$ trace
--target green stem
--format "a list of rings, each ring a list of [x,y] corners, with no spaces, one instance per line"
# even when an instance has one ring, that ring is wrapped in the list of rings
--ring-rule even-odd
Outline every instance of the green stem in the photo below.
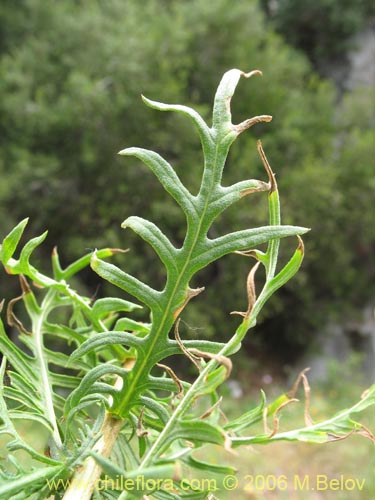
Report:
[[[43,326],[54,303],[56,292],[53,290],[49,290],[41,305],[40,312],[33,321],[33,335],[35,335],[36,343],[36,356],[39,362],[40,372],[40,377],[44,390],[42,396],[45,404],[45,408],[48,420],[50,421],[53,430],[52,435],[53,442],[57,449],[61,448],[62,444],[53,403],[53,395],[49,374],[48,363],[45,357],[43,338]]]

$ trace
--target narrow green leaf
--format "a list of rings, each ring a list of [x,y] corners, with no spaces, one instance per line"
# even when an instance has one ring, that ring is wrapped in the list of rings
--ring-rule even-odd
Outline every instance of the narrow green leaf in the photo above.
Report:
[[[126,477],[131,478],[136,478],[141,475],[146,479],[169,478],[173,477],[176,472],[175,468],[175,464],[171,463],[164,463],[161,465],[156,465],[151,467],[143,468],[139,468],[133,471],[129,471],[126,473]]]
[[[160,230],[156,225],[149,221],[139,217],[132,216],[128,218],[122,223],[121,227],[126,228],[128,227],[141,236],[146,242],[150,244],[165,266],[169,273],[172,269],[176,271],[176,264],[175,257],[177,253],[177,250],[168,239]]]
[[[43,350],[45,359],[46,358],[47,362],[65,368],[69,365],[69,368],[75,369],[79,370],[82,369],[86,371],[89,367],[84,361],[77,358],[72,362],[72,358],[69,356],[61,352],[55,351],[45,348]]]
[[[227,475],[228,474],[233,475],[236,473],[236,469],[234,467],[214,464],[209,463],[204,461],[198,460],[189,455],[189,456],[182,460],[189,466],[196,469],[213,473],[219,474],[223,474]]]
[[[65,325],[59,324],[50,323],[46,321],[45,326],[46,333],[48,332],[49,335],[55,335],[63,339],[66,339],[69,343],[73,341],[78,344],[82,343],[87,337],[83,333],[76,330]]]
[[[29,411],[25,411],[11,410],[9,413],[9,417],[13,420],[22,420],[34,422],[38,423],[44,426],[47,430],[52,431],[53,429],[49,421],[41,414],[33,413]]]
[[[24,353],[23,351],[10,341],[10,339],[5,335],[0,335],[0,350],[4,356],[8,357],[8,360],[14,369],[22,375],[25,379],[30,381],[35,380],[35,359],[32,357]]]
[[[19,263],[20,271],[25,274],[29,275],[31,270],[29,260],[32,253],[46,238],[48,234],[48,231],[45,231],[43,234],[28,241],[23,248],[20,255]]]
[[[4,397],[8,398],[19,402],[26,407],[38,412],[42,411],[41,403],[40,398],[35,397],[34,393],[25,393],[15,388],[6,386],[4,388]]]
[[[256,407],[250,410],[239,417],[230,421],[230,422],[224,425],[224,430],[230,430],[234,432],[239,432],[251,426],[261,420],[263,416],[263,412],[266,402],[266,397],[264,391],[261,391],[262,399],[261,403]]]
[[[169,445],[172,442],[177,439],[185,439],[193,442],[210,443],[224,445],[225,438],[222,430],[218,427],[203,421],[197,420],[180,420],[167,436],[165,443]]]
[[[288,262],[276,276],[267,282],[262,293],[259,297],[259,302],[263,304],[280,288],[284,285],[296,274],[300,267],[302,263],[304,256],[304,249],[302,239],[299,238],[299,245],[294,253],[292,257]]]
[[[73,389],[77,387],[81,379],[81,378],[77,376],[77,377],[69,375],[62,374],[56,373],[50,373],[50,378],[53,386],[57,386],[68,389]]]
[[[99,352],[100,350],[105,348],[111,345],[120,344],[132,347],[141,348],[142,344],[142,339],[139,338],[128,332],[124,332],[110,331],[112,332],[100,333],[93,337],[87,340],[70,355],[69,362],[69,366],[71,365],[71,361],[76,362],[74,361],[78,359],[91,351]]]
[[[0,247],[0,259],[3,263],[5,267],[9,260],[13,255],[22,236],[24,230],[29,220],[30,219],[26,218],[20,222],[4,239]]]
[[[89,398],[83,397],[80,403],[69,409],[67,411],[64,415],[66,422],[67,433],[75,433],[77,429],[77,422],[80,417],[79,413],[86,414],[86,409],[93,405],[93,402],[97,407],[100,403],[108,410],[110,406],[109,401],[109,396],[105,396],[100,394],[92,394]],[[62,412],[64,412],[64,405],[62,405]]]
[[[176,341],[169,339],[168,344],[159,349],[154,350],[150,356],[150,364],[154,365],[163,359],[173,355],[185,355],[180,346]],[[222,350],[225,345],[225,343],[216,342],[212,341],[198,340],[183,340],[183,344],[187,350],[193,348],[202,351],[214,354],[218,353]]]
[[[91,266],[96,273],[104,279],[113,284],[137,298],[141,302],[148,306],[151,310],[155,311],[159,309],[159,303],[158,303],[160,292],[153,289],[136,278],[124,272],[114,265],[97,258],[95,254],[94,254],[91,261]]]
[[[127,331],[134,332],[142,334],[146,334],[150,333],[151,328],[151,324],[138,322],[129,318],[121,318],[116,322],[114,330],[121,331],[125,330]]]
[[[137,309],[141,309],[143,307],[137,304],[118,298],[109,297],[105,298],[97,299],[92,307],[92,314],[98,319],[102,319],[111,313],[126,312],[131,312]]]
[[[63,279],[67,280],[69,279],[83,269],[89,266],[91,259],[93,255],[94,251],[93,251],[78,259],[72,263],[67,267],[62,270],[61,268],[59,275],[59,279]],[[103,249],[95,250],[96,256],[99,258],[105,258],[110,257],[118,253],[124,253],[127,251],[125,250],[110,248],[105,248]]]
[[[149,378],[148,387],[152,390],[158,390],[165,391],[173,393],[177,393],[179,391],[179,387],[177,386],[176,382],[169,378],[165,377],[156,377],[150,376]],[[181,381],[181,387],[189,388],[190,384],[189,383]]]
[[[0,486],[0,498],[4,499],[13,497],[13,495],[25,490],[29,494],[41,486],[45,486],[46,482],[55,476],[59,475],[64,469],[65,465],[63,465],[44,467],[18,477],[14,480],[8,481]]]
[[[236,251],[245,250],[266,242],[272,239],[287,237],[306,233],[309,229],[301,227],[284,225],[286,226],[267,226],[230,233],[224,236],[211,240],[207,239],[204,245],[202,244],[201,249],[197,250],[196,254],[191,263],[191,267],[194,272],[205,267],[210,263],[229,253]]]
[[[141,396],[139,399],[140,403],[150,410],[160,419],[161,423],[165,425],[168,421],[170,417],[170,415],[166,407],[155,399],[145,396]]]
[[[195,208],[193,202],[193,198],[190,192],[185,187],[170,164],[157,153],[144,149],[132,147],[123,150],[118,154],[125,156],[135,156],[146,164],[156,176],[165,189],[175,200],[186,214],[195,213]]]
[[[69,410],[79,404],[81,399],[88,394],[90,394],[90,390],[93,384],[100,378],[107,375],[113,375],[124,376],[127,371],[117,366],[106,363],[107,364],[102,364],[95,367],[86,374],[82,379],[79,386],[69,395],[66,401],[64,413],[67,414]]]
[[[128,437],[123,434],[119,434],[118,439],[118,448],[124,457],[124,460],[125,458],[127,464],[129,464],[128,470],[137,470],[139,466],[139,461],[135,454],[133,449],[130,443],[129,442]]]
[[[229,187],[223,187],[219,186],[217,190],[217,195],[210,203],[208,208],[207,217],[211,222],[226,209],[250,192],[257,192],[266,191],[269,189],[269,185],[261,180],[253,180],[242,181]]]
[[[31,319],[36,318],[40,314],[41,310],[37,302],[36,298],[34,294],[31,290],[26,283],[26,281],[21,274],[20,278],[23,289],[23,293],[22,297],[27,311]]]
[[[25,379],[20,373],[12,371],[13,370],[7,370],[7,374],[10,379],[12,387],[19,390],[25,394],[32,394],[35,389],[30,380]]]
[[[58,281],[62,279],[63,275],[63,270],[61,266],[60,260],[58,252],[57,247],[54,247],[52,252],[51,259],[53,274],[54,279]]]
[[[223,365],[214,370],[206,376],[205,384],[202,384],[198,389],[196,394],[200,396],[202,395],[209,394],[213,392],[226,380],[227,376],[227,370]]]
[[[183,114],[187,116],[191,119],[195,126],[199,134],[201,141],[203,149],[206,150],[208,145],[213,146],[213,141],[211,136],[211,132],[209,128],[203,119],[198,112],[191,108],[187,106],[181,105],[175,105],[165,104],[147,99],[146,97],[142,96],[143,101],[150,107],[162,111],[174,111]]]
[[[103,472],[111,478],[116,479],[116,481],[119,477],[123,477],[126,475],[126,471],[123,470],[110,460],[106,458],[92,450],[90,454],[101,467]]]

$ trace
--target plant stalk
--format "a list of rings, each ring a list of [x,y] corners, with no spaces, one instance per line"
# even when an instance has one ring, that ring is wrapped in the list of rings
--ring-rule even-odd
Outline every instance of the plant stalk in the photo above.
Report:
[[[64,495],[63,500],[90,500],[94,492],[98,487],[102,470],[101,466],[97,463],[93,457],[88,457],[74,475],[67,490]],[[101,429],[101,437],[93,448],[94,452],[108,459],[124,422],[122,419],[115,418],[107,411]]]

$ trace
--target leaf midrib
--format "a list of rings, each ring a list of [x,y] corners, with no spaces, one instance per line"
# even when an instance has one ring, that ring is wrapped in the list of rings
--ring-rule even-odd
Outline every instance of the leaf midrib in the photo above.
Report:
[[[149,347],[146,352],[140,365],[136,364],[132,370],[137,370],[129,386],[126,387],[126,398],[122,400],[115,412],[123,415],[126,411],[127,404],[132,401],[135,387],[147,367],[149,359],[163,332],[167,320],[171,313],[172,305],[176,295],[181,285],[182,280],[192,260],[191,257],[196,247],[199,240],[202,239],[201,230],[202,226],[205,221],[205,217],[211,197],[213,191],[215,186],[215,175],[217,167],[217,160],[221,142],[218,140],[216,144],[213,162],[213,171],[211,181],[202,212],[195,233],[183,265],[172,290],[163,315],[158,328],[155,333],[150,332],[150,340]],[[187,233],[186,241],[190,240]],[[182,252],[185,250],[182,246]],[[202,183],[204,178],[203,172]],[[206,155],[204,159],[206,162]]]

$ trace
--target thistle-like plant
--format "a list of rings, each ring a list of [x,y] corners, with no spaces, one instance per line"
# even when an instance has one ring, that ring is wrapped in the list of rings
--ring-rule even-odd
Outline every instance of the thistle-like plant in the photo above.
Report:
[[[41,499],[51,497],[69,499],[110,498],[203,499],[212,494],[180,483],[179,463],[188,469],[199,469],[218,474],[234,474],[233,467],[202,462],[196,458],[196,450],[211,443],[231,449],[243,444],[266,443],[276,440],[333,441],[356,431],[372,436],[362,425],[350,419],[351,414],[362,411],[375,401],[375,387],[368,391],[360,402],[325,422],[313,423],[309,417],[307,396],[304,427],[288,432],[278,432],[278,414],[294,397],[297,387],[267,405],[264,393],[260,405],[232,421],[222,419],[218,389],[229,376],[231,369],[230,356],[240,349],[242,340],[250,328],[255,326],[258,314],[268,299],[298,271],[303,258],[303,244],[300,237],[307,228],[281,225],[279,196],[275,177],[259,142],[258,149],[268,180],[246,180],[230,186],[221,186],[222,174],[230,146],[241,133],[257,123],[271,121],[271,116],[256,116],[236,125],[232,124],[230,102],[240,77],[249,77],[260,72],[243,73],[235,68],[224,75],[215,96],[212,127],[208,126],[197,112],[187,106],[162,104],[143,98],[145,104],[162,111],[175,111],[188,117],[198,131],[203,151],[204,165],[199,193],[193,195],[183,184],[170,164],[155,152],[137,148],[124,149],[120,154],[137,158],[145,163],[180,207],[186,217],[186,237],[178,249],[153,222],[134,216],[127,218],[121,226],[132,229],[152,247],[166,270],[166,281],[162,290],[157,290],[103,259],[120,250],[97,250],[62,270],[56,250],[52,256],[52,277],[43,274],[30,264],[30,256],[47,234],[30,240],[15,257],[27,220],[23,221],[2,241],[0,259],[9,274],[19,275],[22,294],[7,304],[7,322],[18,334],[17,342],[10,341],[1,323],[0,346],[2,354],[0,399],[1,415],[0,429],[8,455],[1,465],[0,497],[6,499]],[[256,259],[247,279],[248,306],[236,331],[225,343],[204,339],[186,340],[179,336],[180,315],[191,299],[204,290],[190,285],[197,272],[232,251]],[[209,238],[210,227],[223,211],[244,197],[263,191],[268,196],[269,222],[267,226],[241,230],[215,238]],[[103,278],[133,297],[134,302],[115,297],[90,299],[75,291],[69,283],[78,272],[89,265]],[[194,381],[181,380],[165,360],[174,355],[186,356],[196,368]],[[287,264],[278,269],[278,251],[281,238],[298,237],[297,248]],[[33,423],[34,433],[43,428],[48,438],[44,450],[32,443],[19,424],[24,421]],[[149,323],[138,322],[128,314],[140,306],[149,311]],[[259,266],[264,266],[265,278],[261,291],[256,294],[255,275]],[[264,420],[264,433],[251,435],[248,430],[254,423]],[[106,488],[97,488],[102,474],[114,481]],[[299,377],[308,396],[308,382],[304,372]],[[273,429],[267,429],[267,416],[273,416]],[[20,301],[27,315],[18,311]],[[29,458],[28,462],[19,454],[23,451]],[[264,252],[256,247],[266,244]]]

